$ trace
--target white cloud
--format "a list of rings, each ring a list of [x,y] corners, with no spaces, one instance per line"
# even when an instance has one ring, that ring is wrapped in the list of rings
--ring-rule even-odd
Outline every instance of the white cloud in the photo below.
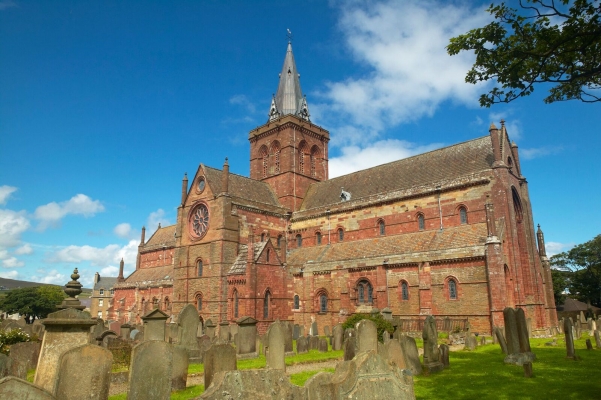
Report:
[[[114,277],[118,276],[119,270],[119,268],[114,266],[111,266],[103,268],[100,271],[100,276],[109,277]]]
[[[52,284],[65,285],[70,280],[70,274],[66,275],[61,273],[54,269],[48,272],[44,270],[38,270],[37,273],[41,275],[32,275],[28,280],[35,282],[41,283]]]
[[[159,222],[163,227],[171,224],[169,220],[165,216],[165,211],[162,209],[158,209],[157,211],[151,212],[147,220],[147,231],[152,234],[158,228]]]
[[[14,252],[17,255],[27,255],[35,253],[31,245],[26,243],[22,246],[16,249]]]
[[[510,110],[505,112],[491,112],[489,115],[490,123],[494,123],[499,129],[501,126],[501,120],[504,120],[507,133],[511,141],[516,141],[521,139],[522,135],[521,122],[516,119],[511,119],[510,117],[513,112],[514,111]]]
[[[128,223],[121,223],[116,226],[113,231],[117,236],[123,238],[127,239],[131,238],[132,232],[133,234],[132,229],[130,224]]]
[[[22,267],[26,264],[23,261],[19,260],[15,257],[10,257],[8,258],[3,260],[2,263],[2,267],[5,268],[15,268]]]
[[[59,202],[61,203],[52,202],[37,208],[34,213],[34,218],[40,220],[40,223],[38,229],[43,230],[50,226],[56,226],[62,218],[69,214],[78,215],[82,215],[85,217],[89,217],[94,215],[97,213],[104,211],[104,207],[99,200],[93,200],[85,194],[77,194],[67,201]]]
[[[30,226],[29,220],[27,219],[25,211],[18,212],[6,209],[0,209],[0,248],[5,247],[13,247],[19,245],[21,239],[21,234],[27,230]]]
[[[520,156],[524,159],[532,159],[542,157],[549,155],[556,154],[562,151],[564,147],[558,146],[545,146],[537,148],[527,148],[519,149]]]
[[[240,94],[232,96],[229,100],[230,104],[239,105],[244,106],[247,110],[249,113],[253,114],[256,112],[256,108],[254,102],[249,100],[245,95]],[[267,116],[267,111],[265,113]]]
[[[573,243],[548,242],[547,243],[546,241],[545,246],[546,252],[548,257],[555,255],[568,250],[572,248],[575,244]]]
[[[330,178],[350,173],[355,171],[364,169],[405,158],[441,147],[443,144],[432,144],[424,146],[420,146],[406,141],[390,139],[378,141],[366,147],[361,148],[357,146],[347,146],[342,148],[342,156],[331,158],[329,162]]]
[[[19,277],[19,273],[16,271],[0,271],[0,276],[1,278],[10,279],[16,279]]]
[[[123,246],[115,244],[111,244],[103,248],[100,248],[87,245],[79,246],[71,245],[52,253],[47,256],[47,261],[55,263],[71,263],[75,264],[89,261],[92,266],[103,267],[103,268],[112,264],[118,264],[123,257],[125,264],[135,265],[139,243],[135,240],[131,240],[127,245]]]
[[[18,189],[15,187],[10,186],[6,185],[2,185],[4,186],[0,186],[0,205],[5,205],[12,193],[13,193]]]
[[[478,107],[477,99],[482,87],[465,83],[465,75],[474,62],[474,56],[464,52],[452,57],[445,51],[450,38],[486,23],[491,18],[481,8],[468,5],[430,1],[410,2],[389,0],[380,2],[338,2],[341,15],[338,25],[356,62],[364,65],[368,72],[362,76],[349,77],[342,81],[326,83],[326,89],[317,95],[323,99],[324,104],[315,104],[312,109],[316,115],[325,120],[328,126],[342,125],[344,120],[363,128],[367,127],[377,133],[385,128],[433,114],[441,102],[449,100]],[[350,144],[359,144],[367,142],[355,134],[346,138]]]

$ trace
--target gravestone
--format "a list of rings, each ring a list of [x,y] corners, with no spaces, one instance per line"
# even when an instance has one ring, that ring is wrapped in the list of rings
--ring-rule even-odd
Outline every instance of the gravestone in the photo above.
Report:
[[[113,358],[111,352],[97,345],[86,344],[82,346],[71,349],[62,354],[59,361],[60,371],[56,378],[55,389],[54,393],[57,399],[66,400],[78,400],[82,399],[99,400],[105,400],[109,397],[110,374]]]
[[[586,339],[585,343],[586,343],[587,350],[593,350],[593,347],[590,339]]]
[[[257,325],[257,320],[249,316],[245,316],[247,317],[242,317],[236,321],[238,328],[238,333],[236,337],[236,350],[238,354],[257,354],[256,342],[257,334],[256,323]]]
[[[327,352],[328,350],[328,344],[326,339],[325,338],[321,338],[319,339],[318,350],[321,352]]]
[[[287,321],[282,322],[282,323],[285,329],[285,353],[292,355],[293,355],[293,329],[292,324],[288,321]]]
[[[135,340],[136,335],[140,332],[138,329],[135,329],[131,330],[129,337],[130,340]]]
[[[313,336],[318,336],[318,326],[316,321],[313,321],[311,324],[310,331],[310,335]]]
[[[470,336],[466,336],[464,350],[469,350],[471,351],[476,349],[477,347],[478,346],[476,337],[469,335]]]
[[[12,369],[12,359],[8,356],[2,353],[0,353],[0,379],[9,375]]]
[[[213,377],[219,372],[237,370],[236,355],[236,351],[230,344],[215,344],[206,351],[204,358],[204,379],[205,391],[209,388],[213,380]]]
[[[134,341],[143,341],[144,339],[144,332],[142,331],[138,331],[133,338]]]
[[[391,364],[395,365],[401,369],[406,369],[405,359],[399,340],[390,340],[381,347],[383,347],[382,352],[385,359]]]
[[[115,321],[110,323],[109,322],[108,329],[114,332],[119,336],[120,336],[121,328],[121,322],[117,321]]]
[[[299,329],[299,337],[304,337],[305,335],[305,328],[304,326],[300,326]]]
[[[91,326],[90,335],[90,339],[89,343],[94,344],[100,344],[97,339],[105,330],[104,321],[100,318],[96,320],[96,324],[92,327]]]
[[[202,320],[199,322],[196,335],[198,336],[196,337],[202,337],[200,336],[204,335],[204,328]]]
[[[516,319],[518,331],[518,336],[520,347],[520,353],[531,353],[531,347],[529,341],[528,323],[525,317],[524,309],[518,308],[516,312]]]
[[[385,308],[381,310],[381,314],[385,320],[392,321],[392,310],[388,307]]]
[[[129,373],[128,389],[127,400],[161,400],[170,399],[173,361],[173,346],[165,341],[153,340],[146,340],[136,345],[133,349]]]
[[[334,326],[333,331],[332,350],[336,351],[342,349],[344,330],[341,324],[338,324]]]
[[[197,338],[198,346],[199,344],[201,362],[203,362],[206,352],[212,345],[213,344],[211,339],[207,335],[203,335],[203,336]]]
[[[566,344],[567,358],[576,360],[579,358],[575,354],[574,341],[572,321],[571,318],[564,320],[564,330],[565,340]]]
[[[98,344],[106,348],[108,346],[109,340],[116,338],[118,338],[118,335],[113,331],[107,330],[102,333],[97,339],[98,340]]]
[[[348,328],[344,330],[344,338],[351,337],[351,336],[354,337],[356,336],[356,332],[354,328]]]
[[[38,342],[22,342],[11,345],[10,350],[10,357],[12,361],[11,372],[10,374],[21,379],[26,379],[28,370],[36,368],[41,348],[41,344]]]
[[[503,312],[505,325],[505,336],[507,347],[508,354],[516,354],[520,352],[519,337],[518,337],[516,316],[514,308],[506,307]]]
[[[297,340],[301,335],[300,334],[300,326],[297,324],[296,323],[293,327],[293,340]]]
[[[440,352],[437,341],[438,337],[436,326],[436,322],[433,316],[429,315],[425,321],[422,336],[424,343],[424,353],[423,357],[424,361],[424,365],[431,373],[440,371],[444,369],[444,366],[440,358]]]
[[[307,353],[308,351],[308,338],[302,336],[297,339],[297,352],[298,354]]]
[[[120,334],[123,339],[127,340],[131,339],[129,335],[131,331],[131,325],[127,323],[123,324],[122,324],[120,328]]]
[[[405,360],[405,364],[410,371],[411,371],[413,375],[420,375],[422,372],[422,366],[420,362],[418,349],[414,338],[404,335],[400,339],[400,343]]]
[[[493,335],[497,340],[504,354],[508,354],[507,344],[503,335],[503,331],[498,327],[494,327],[493,331]]]
[[[36,319],[32,325],[32,330],[34,334],[38,336],[39,339],[42,339],[43,336],[45,331],[45,327],[42,323],[42,320]]]
[[[227,321],[223,321],[219,323],[219,339],[223,342],[228,342],[230,341],[230,337],[229,322]]]
[[[176,343],[179,339],[179,327],[177,323],[173,322],[170,323],[166,325],[166,334],[165,341],[166,341],[170,343]]]
[[[286,369],[285,362],[285,345],[287,329],[284,323],[277,321],[270,325],[267,334],[267,343],[266,362],[267,368],[285,370]]]
[[[390,334],[389,332],[385,330],[383,333],[383,343],[385,343],[389,341],[390,339]]]
[[[377,352],[378,337],[376,324],[370,320],[365,319],[358,322],[355,327],[357,334],[356,342],[357,348],[357,352],[363,352],[372,350]]]
[[[319,337],[317,336],[311,336],[307,339],[309,339],[309,350],[317,350],[319,346]]]
[[[598,330],[595,330],[594,332],[594,336],[596,344],[597,349],[601,349],[601,343],[600,334]]]
[[[522,308],[515,309],[508,307],[503,310],[505,321],[505,328],[508,352],[509,354],[505,357],[504,362],[509,364],[522,365],[527,362],[533,362],[536,358],[535,354],[531,352],[528,334],[527,322]]]
[[[205,334],[211,338],[211,339],[215,336],[216,326],[212,321],[211,319],[208,319],[205,324]]]
[[[531,361],[523,364],[524,374],[525,377],[529,378],[533,377],[533,370]]]
[[[344,361],[348,361],[352,360],[355,356],[356,352],[356,339],[353,335],[349,337],[345,338],[343,345],[344,355]]]
[[[141,317],[143,321],[144,333],[143,337],[145,341],[152,340],[158,340],[165,341],[166,322],[169,317],[166,313],[158,309],[154,309],[145,315]]]
[[[57,400],[51,393],[36,386],[24,380],[10,376],[0,379],[0,399],[8,399],[41,400]]]
[[[50,314],[43,322],[46,328],[35,376],[34,380],[34,384],[50,392],[54,392],[54,387],[58,373],[60,355],[73,348],[81,346],[89,343],[89,333],[91,326],[95,325],[95,321],[91,320],[88,316],[88,314],[74,308],[68,308]]]
[[[171,391],[182,390],[186,388],[188,371],[189,362],[189,358],[187,350],[185,347],[176,344],[173,348],[172,368],[171,379]]]
[[[330,336],[330,327],[326,325],[325,327],[324,325],[324,335],[326,336]]]
[[[441,355],[441,361],[446,369],[450,364],[449,357],[449,346],[445,344],[441,344],[439,347]]]
[[[197,330],[200,322],[197,309],[193,304],[187,304],[178,315],[178,344],[186,348],[190,358],[196,358],[200,357],[200,354],[197,341]]]

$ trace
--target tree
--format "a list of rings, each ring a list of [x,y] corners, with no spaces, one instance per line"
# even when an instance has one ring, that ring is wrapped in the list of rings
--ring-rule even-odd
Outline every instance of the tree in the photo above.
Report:
[[[566,297],[566,291],[569,285],[571,272],[555,269],[551,269],[553,285],[555,304],[558,305],[563,305],[565,301]]]
[[[601,307],[601,234],[589,241],[576,246],[570,250],[553,256],[550,260],[552,265],[556,268],[562,271],[570,271],[568,287],[570,294],[580,301],[586,302],[589,306],[593,305],[597,307]]]
[[[550,94],[544,99],[545,103],[576,99],[586,102],[601,102],[601,3],[597,0],[558,0],[559,5],[553,0],[519,0],[521,12],[502,3],[498,6],[493,4],[486,10],[494,17],[494,21],[487,25],[451,39],[446,51],[453,56],[462,51],[474,50],[476,57],[476,62],[466,75],[466,82],[474,84],[494,79],[498,85],[479,98],[481,106],[489,107],[495,103],[507,103],[532,93],[536,84],[545,83],[555,84],[550,90]]]
[[[11,290],[0,302],[0,309],[8,313],[18,313],[29,318],[46,318],[49,313],[57,311],[56,307],[66,297],[61,287],[55,286],[43,286],[41,287],[30,287]]]

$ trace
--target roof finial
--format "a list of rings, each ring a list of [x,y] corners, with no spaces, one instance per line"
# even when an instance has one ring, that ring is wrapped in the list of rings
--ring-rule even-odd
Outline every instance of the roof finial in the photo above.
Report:
[[[503,119],[502,118],[500,122],[502,127],[505,125],[505,120]]]
[[[291,43],[293,38],[293,36],[291,30],[287,28],[287,38],[289,43]]]

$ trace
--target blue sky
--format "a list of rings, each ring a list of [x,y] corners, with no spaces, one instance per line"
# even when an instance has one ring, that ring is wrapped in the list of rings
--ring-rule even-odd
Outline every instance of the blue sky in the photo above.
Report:
[[[477,97],[485,88],[464,83],[465,74],[473,62],[471,54],[449,57],[444,50],[449,38],[490,21],[481,3],[432,1],[304,2],[258,1],[97,2],[0,0],[0,277],[65,284],[74,267],[79,267],[83,283],[89,286],[95,272],[115,276],[120,258],[124,256],[127,273],[133,271],[141,227],[146,225],[148,238],[160,223],[174,223],[184,173],[193,174],[200,163],[220,168],[228,156],[232,172],[248,176],[249,161],[247,133],[266,122],[271,96],[275,92],[287,44],[286,29],[292,30],[294,53],[313,121],[331,131],[330,158],[331,177],[488,134],[488,124],[505,119],[511,139],[519,145],[523,172],[528,180],[535,222],[543,227],[550,254],[562,251],[599,235],[599,140],[600,106],[573,102],[544,105],[545,87],[538,87],[533,96],[487,109],[478,107]]]

